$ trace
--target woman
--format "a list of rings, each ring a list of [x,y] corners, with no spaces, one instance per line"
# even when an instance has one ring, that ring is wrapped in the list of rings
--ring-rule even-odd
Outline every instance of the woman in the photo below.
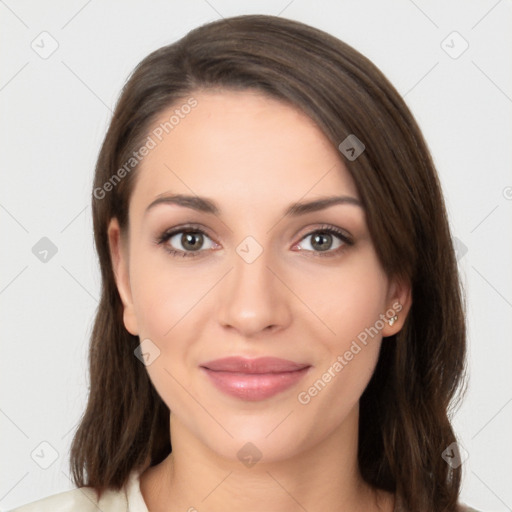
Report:
[[[77,488],[16,510],[119,510],[144,511],[243,510],[472,511],[458,502],[462,465],[447,408],[459,397],[465,370],[465,324],[457,267],[438,178],[425,142],[414,119],[396,90],[370,61],[343,42],[315,28],[276,16],[246,15],[216,21],[193,30],[178,42],[155,51],[140,63],[124,87],[98,159],[92,200],[95,238],[102,272],[102,296],[91,337],[89,401],[71,449],[71,466]]]

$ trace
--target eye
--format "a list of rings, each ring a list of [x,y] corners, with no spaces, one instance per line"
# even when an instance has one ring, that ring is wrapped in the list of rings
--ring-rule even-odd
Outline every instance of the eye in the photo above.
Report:
[[[187,225],[174,228],[164,231],[155,241],[158,245],[162,245],[167,252],[173,256],[190,257],[196,257],[209,250],[215,249],[221,247],[210,239],[204,230],[193,225]],[[319,228],[304,236],[299,243],[294,245],[299,250],[309,252],[313,256],[321,256],[326,257],[335,256],[354,243],[349,234],[340,229],[333,226],[327,225]]]
[[[173,256],[190,257],[194,257],[207,250],[216,248],[217,246],[202,229],[191,226],[174,228],[163,233],[157,238],[156,243],[164,246],[164,249]],[[205,248],[204,245],[208,240],[209,242]]]
[[[353,245],[353,242],[349,235],[340,229],[333,226],[322,226],[322,227],[314,231],[303,237],[300,243],[295,245],[300,250],[305,250],[310,252],[315,256],[323,256],[330,257],[338,254],[348,246]],[[306,247],[301,247],[302,244]]]

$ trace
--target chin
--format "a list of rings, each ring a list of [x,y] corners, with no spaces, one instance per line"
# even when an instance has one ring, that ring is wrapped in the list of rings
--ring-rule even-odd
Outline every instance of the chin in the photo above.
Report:
[[[288,408],[285,412],[279,409],[263,415],[247,414],[238,414],[234,416],[223,416],[222,424],[229,434],[222,429],[214,429],[216,434],[212,435],[212,430],[198,432],[199,437],[203,439],[203,443],[220,456],[226,459],[242,463],[248,467],[255,461],[263,463],[272,463],[290,459],[306,448],[308,444],[315,444],[315,426],[312,425],[308,436],[308,427],[297,416],[298,411]]]

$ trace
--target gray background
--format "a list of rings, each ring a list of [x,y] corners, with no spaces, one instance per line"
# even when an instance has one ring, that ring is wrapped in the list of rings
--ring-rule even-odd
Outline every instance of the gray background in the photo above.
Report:
[[[388,77],[408,103],[426,137],[440,175],[459,252],[460,271],[467,292],[470,386],[465,400],[452,419],[465,455],[461,500],[485,511],[512,511],[512,385],[510,332],[512,327],[512,183],[510,142],[512,138],[512,5],[510,0],[460,1],[359,1],[321,2],[308,0],[258,1],[195,0],[187,2],[78,0],[37,2],[0,0],[1,75],[0,80],[1,171],[0,216],[3,244],[0,253],[0,307],[2,339],[0,417],[0,506],[3,510],[74,487],[69,478],[68,449],[87,396],[87,346],[99,292],[99,274],[93,249],[90,196],[94,163],[118,95],[131,69],[152,50],[178,39],[195,26],[222,17],[246,13],[277,14],[316,26],[342,39],[370,58]]]

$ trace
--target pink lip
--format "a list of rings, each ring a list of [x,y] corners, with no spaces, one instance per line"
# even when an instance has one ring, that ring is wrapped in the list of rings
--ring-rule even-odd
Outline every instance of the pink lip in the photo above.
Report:
[[[263,357],[255,359],[248,359],[234,356],[207,362],[199,366],[206,373],[216,387],[223,392],[241,399],[255,401],[270,397],[289,388],[301,379],[311,366],[291,361],[272,357]]]

